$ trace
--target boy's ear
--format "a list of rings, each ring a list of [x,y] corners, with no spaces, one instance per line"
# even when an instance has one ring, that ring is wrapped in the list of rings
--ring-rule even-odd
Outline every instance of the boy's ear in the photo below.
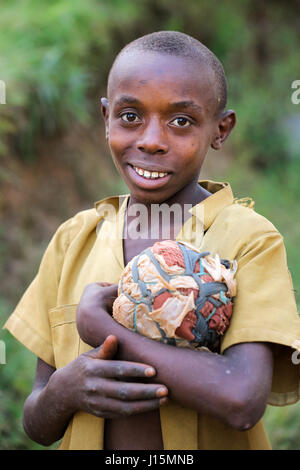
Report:
[[[233,110],[229,110],[225,112],[224,112],[221,117],[217,125],[217,131],[213,138],[211,145],[212,149],[218,150],[220,149],[232,130],[236,123],[236,115],[234,111]]]
[[[101,99],[101,112],[105,123],[106,133],[106,138],[108,138],[108,126],[109,108],[109,104],[107,98],[103,97]]]

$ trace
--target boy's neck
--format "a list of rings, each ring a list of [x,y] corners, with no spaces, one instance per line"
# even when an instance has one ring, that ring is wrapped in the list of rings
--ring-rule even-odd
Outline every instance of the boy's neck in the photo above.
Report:
[[[191,216],[189,210],[212,194],[199,185],[197,181],[184,188],[167,200],[163,201],[159,204],[146,204],[142,203],[131,195],[129,199],[125,219],[124,230],[123,234],[124,238],[124,266],[136,255],[156,242],[165,239],[171,239],[175,240],[182,227]]]
[[[174,204],[179,204],[183,208],[185,204],[190,206],[194,206],[198,204],[211,195],[211,193],[205,189],[199,184],[197,179],[197,181],[193,182],[186,186],[171,197],[167,200],[161,202],[160,204],[166,204],[171,207]],[[128,203],[128,208],[134,204],[143,204],[146,208],[151,209],[152,203],[143,203],[135,198],[131,194]]]

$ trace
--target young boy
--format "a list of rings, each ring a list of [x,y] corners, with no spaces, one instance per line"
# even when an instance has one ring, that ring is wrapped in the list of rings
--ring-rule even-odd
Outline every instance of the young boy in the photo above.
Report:
[[[24,406],[24,428],[33,440],[48,445],[63,438],[60,449],[270,449],[261,419],[267,403],[283,405],[299,400],[299,367],[292,363],[292,353],[300,336],[300,327],[282,237],[270,222],[250,208],[235,203],[229,184],[197,180],[208,148],[220,149],[234,126],[236,119],[234,111],[226,111],[226,82],[223,69],[217,58],[197,40],[179,32],[158,32],[140,38],[124,48],[114,62],[108,79],[108,97],[102,99],[102,112],[105,120],[107,140],[116,166],[130,191],[124,198],[112,197],[99,202],[93,209],[79,213],[60,227],[47,248],[37,275],[5,326],[26,346],[38,356],[35,384]],[[156,204],[170,208],[175,204],[183,210],[181,220],[169,219],[170,239],[185,239],[197,248],[237,262],[237,292],[230,326],[223,338],[219,353],[178,348],[151,340],[124,328],[110,317],[112,303],[117,294],[116,285],[124,267],[134,256],[163,238],[162,230],[167,223],[162,216],[153,233],[151,210]],[[140,238],[132,235],[136,203],[146,209],[146,223],[140,225]],[[204,223],[203,234],[194,229],[199,221]],[[193,208],[187,214],[185,206]]]

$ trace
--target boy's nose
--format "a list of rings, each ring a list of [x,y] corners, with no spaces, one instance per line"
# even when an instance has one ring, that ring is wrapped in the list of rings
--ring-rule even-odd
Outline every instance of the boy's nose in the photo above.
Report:
[[[158,153],[163,154],[167,153],[168,149],[167,137],[162,125],[159,120],[153,119],[148,124],[143,130],[138,139],[136,144],[138,149],[143,152],[147,153],[152,154]]]

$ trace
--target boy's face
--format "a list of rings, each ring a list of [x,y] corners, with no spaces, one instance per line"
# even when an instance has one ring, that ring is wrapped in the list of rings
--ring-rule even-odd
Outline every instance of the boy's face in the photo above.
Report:
[[[108,100],[102,98],[102,110],[105,120],[107,138],[116,167],[136,200],[146,203],[160,203],[169,199],[186,186],[196,184],[206,154],[210,146],[218,149],[229,133],[234,124],[233,117],[230,125],[224,127],[224,119],[215,115],[218,98],[210,69],[204,65],[196,64],[192,59],[156,53],[138,51],[120,57],[112,72],[109,84]]]

